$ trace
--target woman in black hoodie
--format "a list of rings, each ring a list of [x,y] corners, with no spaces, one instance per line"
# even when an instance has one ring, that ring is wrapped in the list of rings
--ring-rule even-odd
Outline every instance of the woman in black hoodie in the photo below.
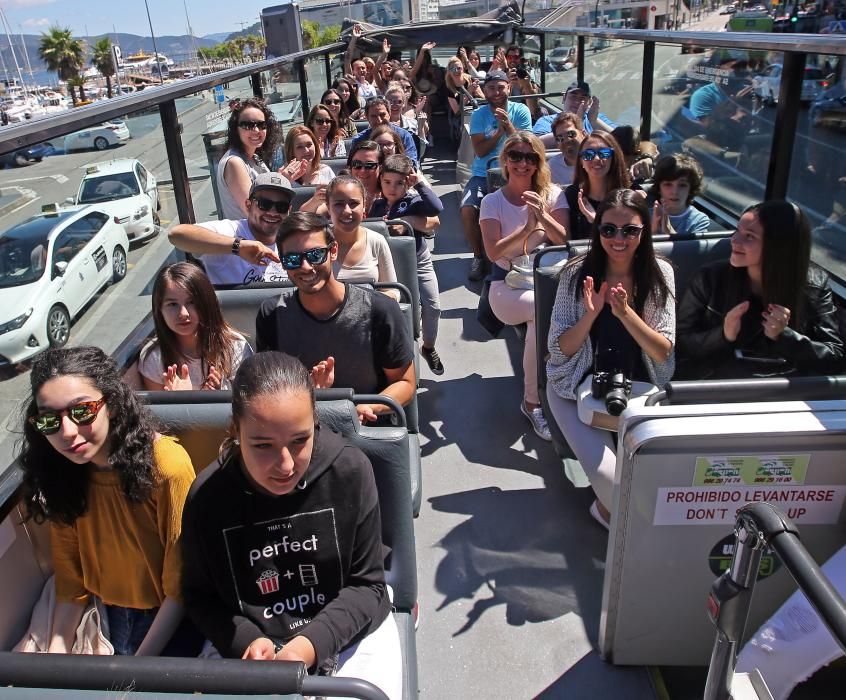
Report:
[[[251,357],[241,365],[233,382],[233,405],[230,435],[221,447],[219,462],[205,470],[193,485],[183,512],[183,593],[187,612],[224,658],[303,661],[310,671],[365,678],[383,689],[392,698],[401,696],[401,662],[399,640],[384,577],[379,506],[372,468],[366,456],[339,435],[317,424],[313,385],[307,370],[298,360],[279,352],[264,352]]]

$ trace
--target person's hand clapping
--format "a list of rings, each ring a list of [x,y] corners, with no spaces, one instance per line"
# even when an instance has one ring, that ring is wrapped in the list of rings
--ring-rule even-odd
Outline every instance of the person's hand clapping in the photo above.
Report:
[[[587,113],[589,120],[593,123],[598,117],[600,107],[600,103],[599,98],[594,96],[590,99],[588,104]]]
[[[308,171],[309,165],[308,161],[296,158],[278,170],[285,178],[292,182],[299,179]]]
[[[608,288],[607,282],[602,282],[598,292],[595,288],[594,280],[591,276],[587,276],[584,281],[583,288],[583,295],[585,307],[587,314],[595,318],[599,315],[606,301]]]
[[[667,232],[667,228],[669,224],[668,215],[667,211],[660,201],[656,200],[653,206],[651,226],[652,225],[652,234],[661,234]]]
[[[189,374],[189,369],[187,364],[178,365],[174,364],[168,367],[166,371],[162,374],[164,389],[166,391],[191,390],[193,389]]]
[[[496,108],[494,111],[494,116],[497,121],[499,125],[502,129],[506,129],[511,126],[511,122],[508,114],[506,110],[501,108]]]
[[[767,308],[762,314],[762,326],[764,330],[764,334],[771,340],[776,340],[789,324],[790,316],[790,310],[785,307],[775,304],[769,304]]]
[[[592,224],[596,215],[595,209],[588,199],[584,194],[584,192],[581,188],[578,193],[577,200],[579,209],[589,224]]]
[[[628,298],[628,294],[622,284],[619,284],[614,287],[608,289],[608,293],[607,298],[614,316],[620,319],[626,317],[629,311]]]
[[[238,256],[242,259],[252,264],[266,266],[271,261],[279,263],[280,261],[277,253],[261,242],[254,240],[242,239],[238,251]]]
[[[332,388],[334,381],[335,358],[330,356],[313,367],[310,372],[313,384],[316,389]]]
[[[737,305],[727,312],[724,318],[723,329],[723,335],[728,342],[735,342],[740,332],[742,318],[748,309],[750,305],[749,301],[744,301]]]
[[[547,204],[541,195],[533,191],[529,190],[523,193],[523,200],[527,206],[529,214],[534,216],[536,222],[541,224],[547,221],[548,215]]]
[[[215,366],[210,366],[208,375],[205,381],[201,387],[204,390],[217,390],[221,388],[222,376],[219,370]]]

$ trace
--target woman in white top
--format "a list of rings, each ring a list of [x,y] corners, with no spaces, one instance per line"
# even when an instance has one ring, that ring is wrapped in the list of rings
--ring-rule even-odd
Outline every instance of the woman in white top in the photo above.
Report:
[[[335,117],[327,105],[317,104],[309,113],[305,125],[310,128],[319,141],[319,150],[322,158],[337,158],[346,157],[346,150],[342,134]]]
[[[287,163],[280,169],[280,173],[289,180],[294,189],[305,186],[317,186],[316,194],[299,206],[299,210],[316,213],[321,206],[325,204],[325,186],[335,177],[331,167],[321,163],[320,148],[318,138],[308,127],[300,125],[291,128],[286,137],[285,144],[285,156]]]
[[[338,246],[338,255],[334,265],[335,278],[344,282],[373,284],[381,282],[398,282],[387,238],[360,225],[365,214],[365,187],[358,178],[347,175],[340,175],[332,180],[327,189],[326,196],[334,233]],[[387,290],[392,298],[398,298],[394,290]]]
[[[231,380],[243,360],[254,353],[244,337],[228,325],[223,318],[214,289],[205,273],[194,263],[180,262],[161,269],[154,282],[152,304],[156,338],[143,348],[137,365],[146,390],[210,390],[231,388]]]
[[[539,401],[538,389],[533,289],[515,289],[506,283],[505,278],[513,260],[546,244],[562,245],[568,238],[564,223],[566,213],[560,189],[551,182],[549,169],[546,163],[543,145],[537,137],[524,130],[510,135],[503,146],[500,160],[505,186],[483,198],[480,209],[480,223],[486,255],[493,261],[489,299],[494,314],[504,323],[511,325],[528,324],[523,355],[524,388],[521,412],[529,419],[536,434],[544,440],[551,441],[551,435]]]
[[[281,137],[281,129],[262,99],[250,98],[241,102],[231,113],[228,121],[226,151],[219,161],[216,172],[217,187],[221,205],[221,218],[235,220],[246,218],[246,203],[252,183],[259,174],[268,172],[274,150]]]

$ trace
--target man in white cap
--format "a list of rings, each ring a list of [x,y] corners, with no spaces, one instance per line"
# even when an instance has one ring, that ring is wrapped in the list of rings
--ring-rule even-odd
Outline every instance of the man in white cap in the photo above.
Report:
[[[239,220],[216,220],[198,224],[178,224],[169,231],[169,240],[178,249],[192,254],[201,260],[212,283],[218,285],[247,284],[261,282],[277,282],[287,280],[287,274],[281,266],[277,251],[276,235],[289,210],[295,192],[287,179],[276,173],[262,173],[252,184],[246,204],[247,218]]]

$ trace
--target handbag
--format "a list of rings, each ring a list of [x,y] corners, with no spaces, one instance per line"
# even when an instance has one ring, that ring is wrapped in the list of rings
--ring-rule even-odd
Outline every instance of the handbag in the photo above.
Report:
[[[609,414],[604,401],[593,397],[591,389],[593,374],[591,373],[582,381],[576,392],[578,418],[587,425],[603,430],[618,432],[622,416],[613,416]],[[641,407],[645,405],[649,396],[659,391],[658,387],[647,382],[632,381],[632,390],[628,400],[628,407]]]
[[[544,246],[540,246],[531,253],[528,253],[527,248],[529,235],[523,242],[523,255],[517,257],[511,260],[511,268],[505,277],[505,283],[510,287],[514,289],[525,290],[530,290],[534,289],[534,260],[536,255],[536,251]]]

